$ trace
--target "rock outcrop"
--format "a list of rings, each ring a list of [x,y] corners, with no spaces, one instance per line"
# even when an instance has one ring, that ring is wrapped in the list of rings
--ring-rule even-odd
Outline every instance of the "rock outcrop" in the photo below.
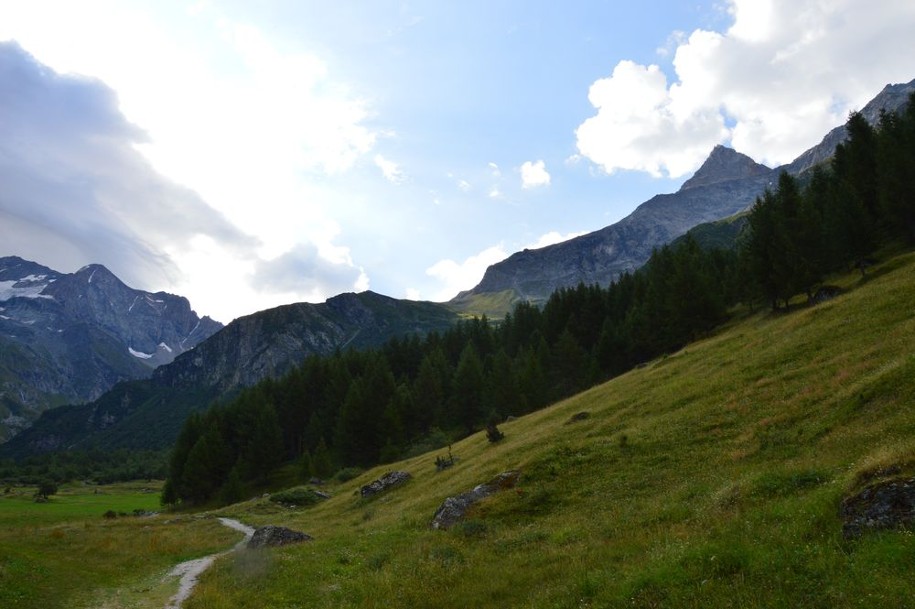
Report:
[[[272,525],[257,528],[246,546],[250,549],[281,546],[309,541],[314,538],[304,533],[283,527]]]
[[[490,496],[502,490],[514,487],[520,478],[521,472],[515,469],[499,474],[487,483],[479,485],[472,490],[453,497],[448,497],[437,510],[430,524],[431,529],[449,529],[463,519],[468,509],[477,502]]]
[[[388,491],[409,481],[413,477],[408,472],[402,471],[393,471],[385,474],[380,478],[360,488],[360,494],[362,498],[369,498]]]
[[[884,481],[869,486],[857,494],[843,500],[840,511],[843,521],[843,534],[846,539],[858,537],[863,533],[869,531],[900,528],[915,525],[915,478]]]

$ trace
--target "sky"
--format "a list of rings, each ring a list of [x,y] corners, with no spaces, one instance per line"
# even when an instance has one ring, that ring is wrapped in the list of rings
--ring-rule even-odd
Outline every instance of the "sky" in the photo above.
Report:
[[[657,193],[673,192],[698,168],[715,145],[724,144],[772,167],[791,161],[887,85],[915,79],[915,3],[895,0],[716,0],[712,2],[576,0],[570,2],[502,0],[262,0],[80,0],[0,0],[0,256],[17,255],[67,273],[93,262],[105,265],[133,288],[186,295],[197,312],[224,321],[290,302],[320,302],[342,292],[371,290],[397,298],[445,301],[478,283],[487,267],[522,249],[541,247],[613,224]]]

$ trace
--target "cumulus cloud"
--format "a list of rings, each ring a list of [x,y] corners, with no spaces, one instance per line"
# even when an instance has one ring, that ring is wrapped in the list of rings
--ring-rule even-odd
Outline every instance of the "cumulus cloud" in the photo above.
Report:
[[[523,188],[528,189],[546,186],[550,185],[550,175],[547,171],[543,160],[527,161],[522,164],[520,170]]]
[[[620,61],[609,76],[595,81],[589,91],[589,100],[597,111],[576,129],[578,152],[609,173],[619,170],[638,170],[657,176],[682,177],[697,168],[715,144],[731,141],[734,148],[772,166],[787,162],[817,142],[831,128],[843,122],[848,112],[861,107],[887,83],[913,79],[911,57],[915,55],[915,4],[884,0],[865,3],[843,0],[826,3],[815,0],[730,0],[727,6],[733,22],[724,33],[698,29],[685,38],[676,32],[668,46],[675,47],[672,65],[676,77],[670,83],[659,66]]]
[[[457,295],[460,291],[470,289],[481,281],[486,270],[489,266],[507,258],[508,254],[500,244],[490,247],[475,255],[471,256],[460,262],[449,259],[441,260],[426,270],[426,274],[440,281],[443,286],[430,299],[434,301],[446,301]]]
[[[0,127],[0,241],[8,253],[15,253],[67,272],[89,262],[103,262],[130,285],[149,287],[176,280],[180,271],[169,251],[186,250],[197,235],[207,235],[234,253],[252,252],[258,241],[233,226],[222,214],[209,207],[197,194],[158,175],[133,146],[146,138],[145,134],[122,117],[113,91],[98,80],[59,75],[36,61],[16,43],[0,43]]]
[[[400,184],[404,182],[405,177],[398,164],[385,158],[385,157],[380,154],[376,154],[374,157],[374,163],[381,171],[386,180],[394,184]]]
[[[306,300],[320,301],[339,293],[366,290],[369,286],[369,280],[363,269],[355,266],[349,259],[333,261],[321,255],[317,246],[307,243],[298,245],[290,251],[272,260],[261,260],[256,263],[251,284],[254,288],[276,293],[281,293],[304,296]]]

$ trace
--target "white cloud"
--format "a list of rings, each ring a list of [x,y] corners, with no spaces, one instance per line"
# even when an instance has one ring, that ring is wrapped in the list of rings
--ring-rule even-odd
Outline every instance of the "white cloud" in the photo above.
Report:
[[[456,262],[450,259],[441,260],[426,270],[426,274],[442,283],[442,287],[430,299],[439,302],[449,300],[463,290],[471,289],[481,281],[486,270],[489,266],[505,259],[509,255],[500,244],[488,248],[477,254],[469,257],[462,262]]]
[[[488,197],[492,199],[500,199],[503,197],[503,193],[499,189],[499,188],[494,186],[490,189],[488,193]]]
[[[698,29],[684,39],[677,34],[671,39],[676,46],[673,63],[676,79],[670,83],[659,67],[620,60],[610,77],[599,79],[590,87],[589,100],[598,112],[579,126],[576,132],[579,153],[610,173],[619,170],[637,170],[660,176],[680,177],[698,168],[714,144],[730,141],[734,148],[772,166],[787,162],[817,142],[831,128],[842,123],[850,110],[860,108],[888,82],[906,82],[913,78],[911,59],[915,54],[915,3],[885,0],[863,3],[852,0],[836,0],[828,3],[817,0],[730,0],[727,8],[734,22],[724,33]]]
[[[490,172],[490,176],[497,179],[501,177],[501,170],[497,164],[493,162],[489,162],[488,165]]]
[[[464,192],[468,192],[470,191],[472,187],[470,183],[466,180],[462,179],[459,179],[457,183],[460,190]]]
[[[385,158],[380,154],[376,154],[374,157],[374,163],[382,172],[385,179],[394,184],[400,184],[404,182],[405,177],[398,164]]]
[[[520,170],[522,181],[522,188],[527,189],[549,186],[551,178],[545,167],[545,163],[542,159],[533,162],[527,161],[523,163]]]

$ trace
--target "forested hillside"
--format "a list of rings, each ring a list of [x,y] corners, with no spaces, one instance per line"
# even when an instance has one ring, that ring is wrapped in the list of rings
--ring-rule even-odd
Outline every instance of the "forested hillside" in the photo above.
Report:
[[[783,173],[776,188],[757,200],[735,250],[702,249],[692,238],[656,251],[647,265],[606,288],[585,285],[556,292],[542,309],[523,303],[495,326],[484,318],[463,322],[450,331],[388,342],[382,349],[309,359],[281,381],[265,381],[245,391],[234,401],[187,420],[172,455],[164,500],[170,503],[236,499],[250,485],[262,484],[279,465],[297,460],[303,476],[326,475],[339,466],[367,466],[433,447],[475,431],[484,424],[535,410],[662,354],[676,350],[720,324],[737,303],[787,308],[796,294],[814,295],[829,273],[855,265],[865,274],[871,257],[882,248],[913,244],[915,235],[915,98],[901,114],[883,114],[876,129],[855,113],[847,123],[849,139],[838,147],[830,166],[818,168],[805,186]]]

